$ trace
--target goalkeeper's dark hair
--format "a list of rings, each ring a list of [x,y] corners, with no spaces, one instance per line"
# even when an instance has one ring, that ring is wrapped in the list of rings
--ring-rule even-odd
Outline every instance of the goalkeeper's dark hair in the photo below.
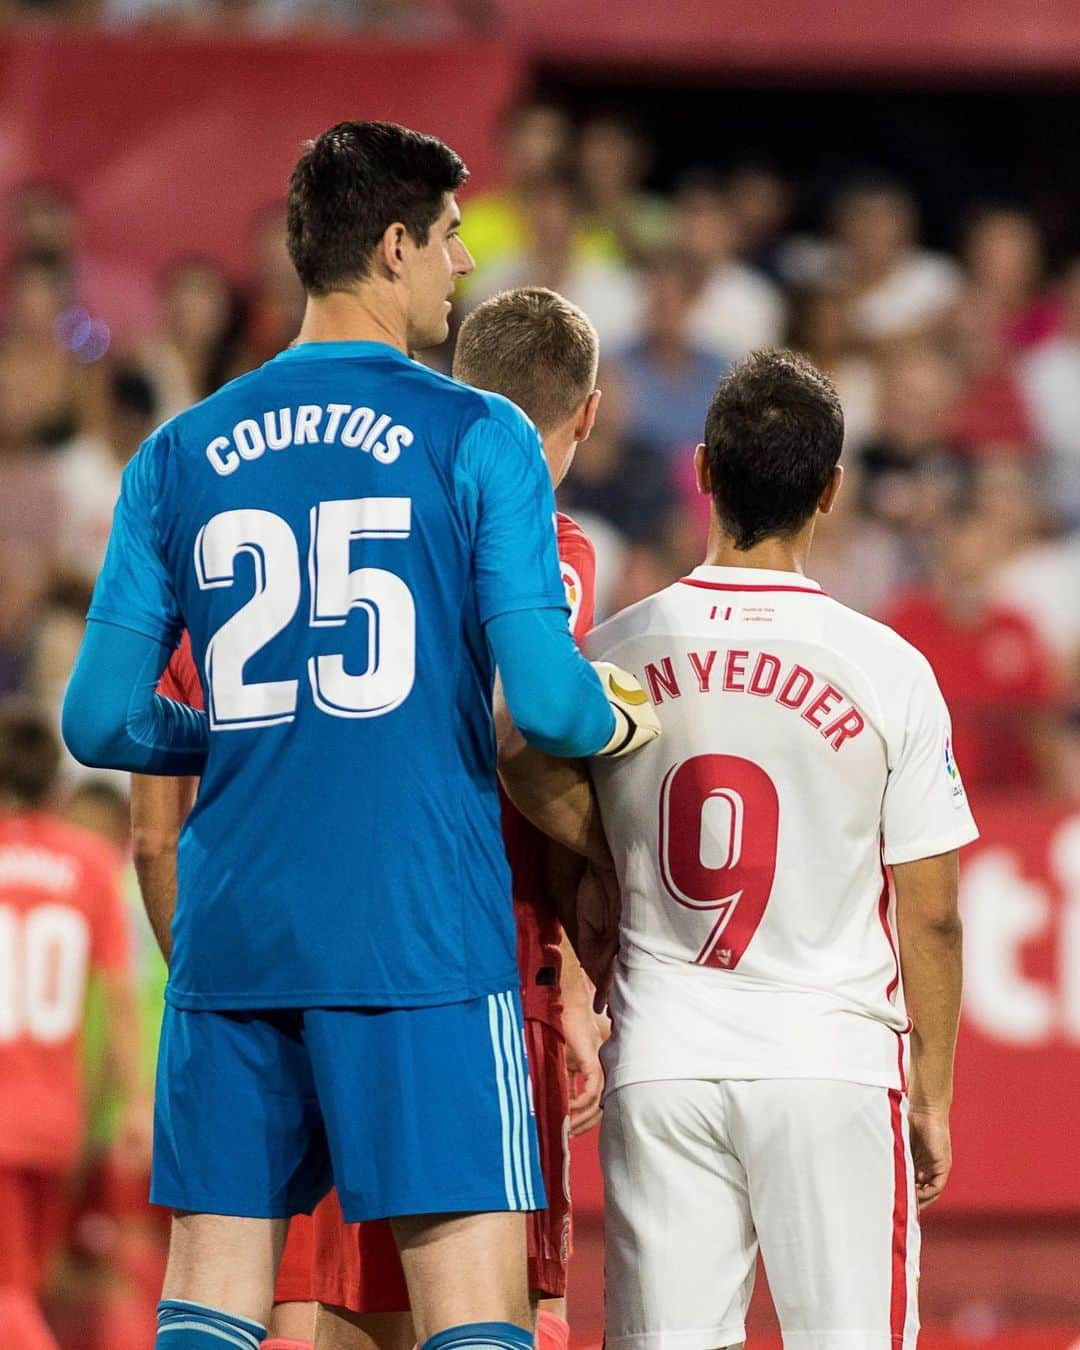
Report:
[[[583,311],[560,295],[545,287],[522,287],[496,294],[479,306],[466,318],[459,333],[453,367],[454,378],[484,390],[501,394],[517,404],[544,435],[565,423],[595,387],[599,351],[596,330]]]
[[[469,174],[462,159],[441,140],[392,123],[345,121],[332,127],[307,144],[290,180],[287,207],[287,239],[290,256],[306,290],[317,297],[348,288],[368,274],[374,249],[390,225],[401,223],[418,247],[427,243],[431,226],[444,209],[446,195],[460,187]]]
[[[38,808],[47,802],[56,786],[61,758],[61,750],[59,740],[47,715],[23,696],[13,695],[0,700],[0,795],[9,799],[21,808]]]
[[[840,458],[845,428],[840,401],[830,380],[803,357],[791,351],[764,350],[751,354],[720,381],[707,411],[705,442],[713,496],[719,521],[738,549],[746,551],[768,537],[796,534],[812,516]]]

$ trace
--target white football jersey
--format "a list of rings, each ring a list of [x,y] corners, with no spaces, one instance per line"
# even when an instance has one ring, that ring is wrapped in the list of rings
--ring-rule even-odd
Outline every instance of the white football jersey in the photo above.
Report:
[[[906,1019],[897,956],[895,917],[884,867],[952,850],[978,837],[951,748],[949,715],[927,659],[888,628],[835,602],[800,574],[706,566],[600,625],[588,639],[588,654],[632,670],[648,692],[662,724],[663,736],[630,758],[593,762],[592,770],[624,897],[620,957],[611,1003],[616,1032],[605,1052],[609,1087],[656,1078],[820,1077],[901,1088]]]

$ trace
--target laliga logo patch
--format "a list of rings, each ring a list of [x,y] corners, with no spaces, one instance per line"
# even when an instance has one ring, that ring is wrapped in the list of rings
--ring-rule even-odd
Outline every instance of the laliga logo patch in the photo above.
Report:
[[[959,807],[965,799],[965,791],[960,774],[952,749],[951,738],[947,738],[945,744],[944,758],[946,771],[952,785],[952,797],[954,806]]]
[[[561,565],[561,573],[567,601],[570,608],[569,626],[573,633],[579,616],[583,592],[583,586],[579,575],[575,568],[564,561]]]

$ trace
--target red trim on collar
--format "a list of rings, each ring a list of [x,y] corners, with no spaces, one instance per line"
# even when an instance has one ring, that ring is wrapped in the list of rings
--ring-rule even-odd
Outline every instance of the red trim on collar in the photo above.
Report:
[[[723,591],[744,592],[790,592],[821,596],[826,596],[825,592],[817,588],[795,586],[721,583],[688,577],[680,578],[680,584],[706,589]]]

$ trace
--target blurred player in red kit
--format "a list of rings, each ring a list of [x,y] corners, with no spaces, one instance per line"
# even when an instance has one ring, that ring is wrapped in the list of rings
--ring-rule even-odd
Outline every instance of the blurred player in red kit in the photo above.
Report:
[[[66,1232],[70,1179],[84,1141],[84,1103],[81,1050],[88,980],[96,973],[105,981],[106,1058],[116,1079],[124,1112],[120,1146],[148,1149],[149,1121],[139,1090],[138,1039],[134,999],[128,969],[129,934],[119,883],[120,858],[108,844],[51,811],[60,757],[59,745],[47,719],[22,701],[6,700],[0,707],[0,1320],[5,1344],[24,1350],[55,1350],[57,1344],[36,1302],[49,1265]]]
[[[559,869],[553,846],[504,799],[501,823],[512,872],[526,1044],[549,1209],[528,1216],[529,1284],[540,1311],[539,1335],[543,1343],[566,1346],[570,1332],[565,1319],[566,1271],[570,1248],[569,1138],[598,1124],[602,1076],[598,1056],[600,1034],[592,1012],[590,990],[563,933],[548,891]],[[577,443],[589,436],[600,397],[594,386],[598,355],[595,331],[583,312],[543,288],[525,288],[493,297],[470,316],[460,332],[454,372],[461,381],[510,398],[530,416],[540,431],[553,482],[557,485],[569,469]],[[316,1301],[323,1304],[315,1343],[322,1350],[346,1350],[374,1342],[386,1350],[413,1345],[408,1293],[389,1222],[345,1225],[334,1193],[309,1217],[292,1221],[278,1278],[274,1318],[265,1350],[300,1350],[312,1342]],[[178,830],[194,798],[195,780],[135,778],[133,801],[136,862],[150,917],[166,955],[175,889],[175,847]],[[575,637],[580,641],[592,626],[595,564],[592,546],[576,523],[560,513],[556,521],[559,553]],[[161,681],[161,693],[202,707],[202,687],[186,636]],[[579,1078],[578,1091],[571,1098],[571,1073]],[[519,1109],[528,1109],[524,1084]]]

